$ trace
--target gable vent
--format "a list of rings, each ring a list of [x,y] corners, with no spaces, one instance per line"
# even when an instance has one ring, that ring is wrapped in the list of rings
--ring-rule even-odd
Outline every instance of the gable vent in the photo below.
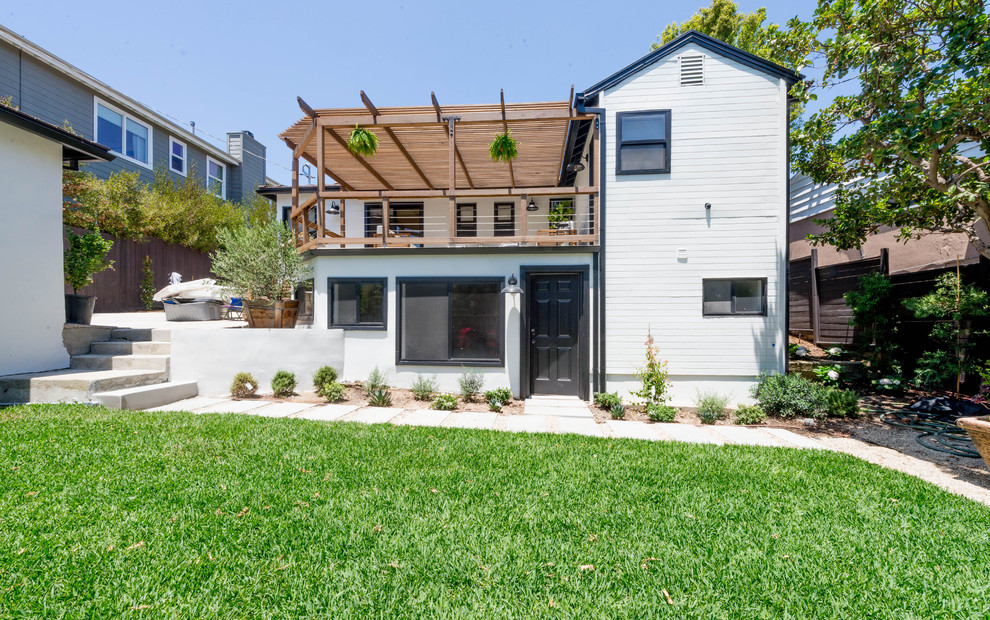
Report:
[[[704,84],[704,57],[701,55],[684,55],[680,57],[680,86],[699,86]]]

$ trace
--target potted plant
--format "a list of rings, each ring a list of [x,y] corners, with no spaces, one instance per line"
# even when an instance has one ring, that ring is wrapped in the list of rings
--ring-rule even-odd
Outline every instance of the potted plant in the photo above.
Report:
[[[490,158],[495,162],[508,162],[515,159],[518,155],[517,148],[517,141],[510,136],[510,132],[508,129],[503,133],[498,133],[494,134],[494,138],[489,147]]]
[[[561,200],[556,202],[550,210],[547,218],[551,229],[558,230],[565,229],[569,229],[572,221],[573,211],[573,200]]]
[[[295,245],[292,231],[283,223],[272,220],[249,226],[219,231],[218,238],[221,247],[212,256],[212,270],[216,274],[218,283],[232,295],[243,299],[244,315],[250,327],[265,328],[294,328],[298,314],[299,301],[291,299],[292,292],[298,282],[306,278],[308,270]]]
[[[108,268],[112,269],[114,261],[106,258],[113,244],[111,240],[103,238],[97,229],[78,236],[68,227],[66,231],[68,247],[64,252],[64,280],[73,290],[73,294],[65,294],[65,304],[66,322],[86,325],[90,324],[95,307],[96,297],[79,295],[79,291],[92,284],[94,275]]]
[[[370,158],[376,154],[379,142],[379,138],[376,134],[357,125],[356,124],[349,137],[347,146],[349,151],[356,155],[362,156]]]
[[[990,468],[990,415],[961,418],[957,420],[957,425],[965,430],[972,440],[988,468]],[[990,362],[986,362],[982,367],[978,367],[977,371],[981,378],[981,386],[979,394],[975,400],[986,406],[990,396]]]

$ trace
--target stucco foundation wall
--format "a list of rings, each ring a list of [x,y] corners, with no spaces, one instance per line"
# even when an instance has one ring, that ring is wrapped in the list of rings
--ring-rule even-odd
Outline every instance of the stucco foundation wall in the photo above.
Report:
[[[712,392],[729,397],[729,407],[734,408],[740,404],[754,404],[755,402],[750,395],[750,389],[758,382],[758,377],[731,377],[671,375],[670,405],[680,407],[694,407],[699,393]],[[642,388],[641,382],[633,375],[618,375],[608,374],[607,379],[608,392],[618,392],[626,404],[640,403],[640,400],[631,393]]]
[[[298,390],[313,390],[312,375],[320,366],[331,365],[340,372],[344,364],[344,350],[343,333],[339,330],[230,329],[226,330],[173,330],[171,337],[171,380],[176,381],[197,381],[200,395],[215,396],[228,394],[234,375],[242,371],[251,373],[260,383],[259,392],[271,393],[270,381],[278,369],[294,372],[298,381]]]
[[[0,123],[0,266],[0,362],[0,375],[49,370],[69,367],[69,356],[62,342],[64,316],[62,237],[62,146],[56,143],[5,123]]]

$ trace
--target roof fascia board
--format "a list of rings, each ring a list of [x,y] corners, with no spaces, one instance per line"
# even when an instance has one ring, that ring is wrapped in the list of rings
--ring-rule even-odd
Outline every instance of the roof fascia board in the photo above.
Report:
[[[51,140],[63,146],[63,150],[67,149],[86,157],[69,157],[81,161],[111,161],[115,159],[115,155],[102,145],[87,139],[76,136],[62,129],[16,110],[0,106],[0,120],[40,136]]]

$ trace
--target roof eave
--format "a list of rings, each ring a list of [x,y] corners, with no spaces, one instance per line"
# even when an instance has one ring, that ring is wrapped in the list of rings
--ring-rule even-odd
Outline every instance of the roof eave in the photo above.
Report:
[[[8,123],[40,136],[50,139],[62,145],[63,149],[63,162],[70,161],[77,163],[87,162],[112,161],[117,157],[110,152],[109,148],[87,139],[83,138],[58,127],[17,110],[0,105],[0,118]]]

